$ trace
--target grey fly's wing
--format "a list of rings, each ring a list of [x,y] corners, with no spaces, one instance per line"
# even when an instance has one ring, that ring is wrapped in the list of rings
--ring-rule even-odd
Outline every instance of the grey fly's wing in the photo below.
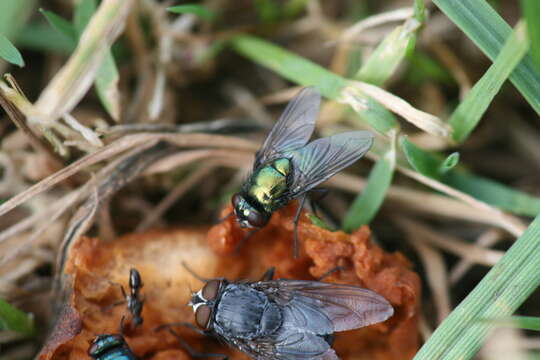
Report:
[[[385,298],[370,290],[348,285],[334,284],[312,281],[290,280],[276,280],[274,281],[258,282],[251,285],[263,292],[281,306],[283,317],[283,326],[290,328],[297,332],[309,332],[322,335],[331,334],[335,332],[356,329],[386,320],[393,315],[393,308]]]
[[[261,165],[280,157],[282,153],[292,151],[303,147],[309,140],[314,130],[316,118],[319,112],[320,104],[320,94],[316,88],[308,87],[302,90],[294,99],[289,102],[280,118],[269,133],[261,148],[256,154],[254,169],[258,168]]]
[[[299,332],[295,329],[290,327],[285,323],[278,334],[274,346],[274,357],[278,359],[289,360],[289,359],[300,360],[314,359],[319,360],[337,360],[339,359],[327,341],[322,337],[309,332]]]
[[[303,333],[295,331],[290,328],[282,327],[276,335],[270,337],[253,339],[254,340],[235,338],[231,343],[255,359],[280,360],[340,360],[330,346],[323,338],[312,333]]]
[[[294,172],[294,176],[292,184],[287,194],[288,197],[293,198],[310,190],[328,179],[341,170],[347,167],[365,155],[370,148],[373,142],[373,135],[367,131],[356,131],[337,134],[332,136],[318,139],[310,143],[301,149],[285,154],[292,159]]]

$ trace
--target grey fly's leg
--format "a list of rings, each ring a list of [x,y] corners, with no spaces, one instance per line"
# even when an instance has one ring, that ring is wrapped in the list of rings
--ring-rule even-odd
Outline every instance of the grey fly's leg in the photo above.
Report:
[[[199,352],[194,349],[178,334],[173,330],[169,328],[168,330],[172,335],[176,337],[178,341],[181,345],[188,353],[192,358],[200,358],[215,357],[219,357],[223,359],[221,360],[228,360],[228,358],[225,354],[211,353],[205,353]]]
[[[186,327],[192,330],[201,335],[208,336],[205,332],[194,325],[190,323],[186,322],[176,322],[174,323],[170,323],[161,325],[155,328],[154,331],[156,332],[160,331],[164,329],[170,329],[171,327],[180,326]]]
[[[317,279],[317,281],[321,281],[325,278],[334,273],[338,271],[346,270],[346,267],[342,266],[337,266],[333,268],[326,272]]]
[[[298,224],[302,208],[304,207],[307,195],[308,194],[303,194],[298,208],[297,209],[295,216],[293,220],[294,228],[294,235],[293,252],[293,256],[296,260],[297,259],[299,255],[298,234]]]
[[[244,245],[247,240],[263,228],[254,228],[246,234],[242,240],[236,245],[235,251],[235,255],[239,255],[241,249]]]
[[[270,267],[264,274],[262,277],[260,281],[269,281],[273,279],[275,272],[275,267]]]

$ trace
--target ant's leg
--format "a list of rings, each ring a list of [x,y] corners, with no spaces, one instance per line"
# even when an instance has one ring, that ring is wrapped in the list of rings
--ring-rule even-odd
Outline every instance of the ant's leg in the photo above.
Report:
[[[293,256],[296,260],[297,259],[299,255],[298,236],[298,224],[302,208],[303,208],[306,200],[307,194],[303,194],[301,199],[299,207],[297,209],[295,216],[293,220],[294,228],[294,235],[293,252]]]
[[[123,335],[124,335],[125,331],[125,315],[123,315],[120,321],[120,334]]]
[[[108,281],[111,285],[119,287],[122,293],[124,300],[118,301],[105,307],[104,310],[104,311],[108,311],[112,308],[117,306],[125,304],[126,302],[127,295],[124,288],[121,284],[115,282],[109,281]]]
[[[106,312],[115,307],[121,305],[126,304],[126,301],[124,300],[122,300],[106,306],[106,307],[102,310]]]
[[[121,284],[120,287],[122,294],[125,300],[127,298],[127,294],[123,286]]]

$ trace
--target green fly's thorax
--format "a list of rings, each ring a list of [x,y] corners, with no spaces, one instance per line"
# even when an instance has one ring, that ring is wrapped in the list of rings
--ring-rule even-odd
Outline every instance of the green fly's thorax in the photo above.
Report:
[[[284,205],[281,196],[285,193],[288,188],[288,180],[291,173],[292,165],[289,159],[285,158],[280,158],[258,169],[252,174],[247,192],[249,196],[259,204],[266,212],[270,213],[274,211],[278,208]]]

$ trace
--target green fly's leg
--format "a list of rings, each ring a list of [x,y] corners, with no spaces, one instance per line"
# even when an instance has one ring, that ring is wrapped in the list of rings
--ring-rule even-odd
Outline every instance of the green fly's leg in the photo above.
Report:
[[[317,211],[316,201],[319,201],[323,199],[329,193],[329,189],[321,188],[316,188],[311,190],[310,189],[310,193],[317,193],[321,194],[316,198],[318,199],[309,198],[309,202],[312,212],[317,216],[318,216]]]
[[[234,253],[235,251],[235,255],[239,255],[241,249],[244,245],[247,240],[263,228],[254,228],[246,234],[242,240],[237,244]]]
[[[223,217],[218,219],[218,223],[222,223],[223,222],[233,215],[234,215],[234,211],[231,211],[231,212],[227,214],[227,215]]]
[[[297,259],[299,255],[298,234],[298,224],[302,208],[303,208],[306,200],[307,194],[303,194],[300,200],[300,204],[298,208],[297,209],[295,216],[293,220],[294,228],[294,235],[293,252],[293,256],[296,260]]]

